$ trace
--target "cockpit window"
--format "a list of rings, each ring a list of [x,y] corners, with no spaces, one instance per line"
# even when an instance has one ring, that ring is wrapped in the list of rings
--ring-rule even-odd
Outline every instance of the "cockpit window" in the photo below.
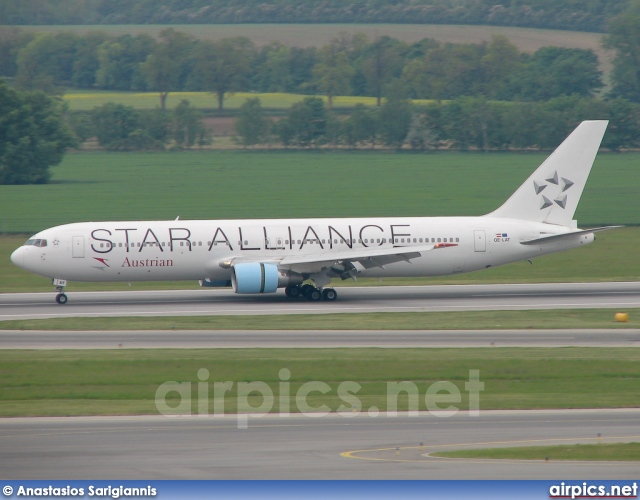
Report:
[[[27,246],[46,247],[47,245],[47,240],[45,239],[30,239],[23,245]]]

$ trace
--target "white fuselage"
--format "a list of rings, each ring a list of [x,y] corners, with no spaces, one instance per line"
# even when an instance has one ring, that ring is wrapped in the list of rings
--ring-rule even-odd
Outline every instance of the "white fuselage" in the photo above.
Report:
[[[379,277],[439,276],[480,270],[580,246],[594,240],[593,234],[581,234],[540,245],[524,245],[519,242],[553,234],[563,234],[573,231],[567,227],[513,219],[484,216],[478,217],[309,219],[253,220],[202,220],[91,222],[67,224],[44,230],[31,238],[46,241],[46,246],[26,245],[16,250],[11,257],[15,264],[43,276],[75,281],[95,281],[230,280],[232,270],[220,264],[233,259],[278,263],[283,257],[310,257],[319,261],[330,261],[335,253],[359,249],[384,248],[421,249],[428,245],[438,246],[410,260],[359,270],[358,277]],[[314,272],[306,265],[306,274]]]

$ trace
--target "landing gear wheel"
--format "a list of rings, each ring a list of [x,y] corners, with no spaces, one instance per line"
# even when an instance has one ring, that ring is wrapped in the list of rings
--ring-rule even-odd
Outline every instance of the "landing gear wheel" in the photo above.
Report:
[[[306,298],[308,298],[308,294],[309,294],[311,290],[315,289],[315,287],[313,285],[309,284],[305,284],[301,286],[301,295]]]
[[[314,287],[312,287],[312,289],[308,291],[306,297],[307,297],[309,301],[319,301],[322,299],[322,295],[321,291]]]
[[[300,286],[296,285],[290,285],[285,288],[285,293],[287,297],[292,298],[299,298],[302,293]]]
[[[62,305],[66,304],[68,299],[65,293],[59,293],[56,297],[56,302],[61,305]]]
[[[323,289],[322,296],[325,301],[335,301],[337,298],[337,292],[333,289],[331,288]]]

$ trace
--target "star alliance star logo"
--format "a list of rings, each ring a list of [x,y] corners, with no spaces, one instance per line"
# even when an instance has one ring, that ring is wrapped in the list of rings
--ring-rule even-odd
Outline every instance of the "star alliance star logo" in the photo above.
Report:
[[[542,182],[533,181],[536,194],[541,194],[550,185],[555,185],[562,189],[561,190],[553,201],[545,195],[541,195],[541,204],[540,208],[541,210],[552,206],[554,202],[563,209],[565,209],[567,204],[567,195],[563,194],[575,184],[572,181],[563,177],[559,178],[557,170],[551,177],[545,179],[546,184]]]

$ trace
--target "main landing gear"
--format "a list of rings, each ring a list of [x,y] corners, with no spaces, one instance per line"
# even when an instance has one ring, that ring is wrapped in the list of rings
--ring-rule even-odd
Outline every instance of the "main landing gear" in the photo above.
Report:
[[[58,292],[55,299],[58,304],[63,305],[67,303],[68,299],[67,295],[64,292],[64,288],[68,281],[61,279],[52,279],[52,283],[55,287],[55,291]]]
[[[301,285],[290,285],[285,288],[285,294],[290,298],[305,298],[310,301],[318,301],[322,300],[329,301],[335,301],[337,298],[337,292],[332,288],[319,289],[310,284]]]

